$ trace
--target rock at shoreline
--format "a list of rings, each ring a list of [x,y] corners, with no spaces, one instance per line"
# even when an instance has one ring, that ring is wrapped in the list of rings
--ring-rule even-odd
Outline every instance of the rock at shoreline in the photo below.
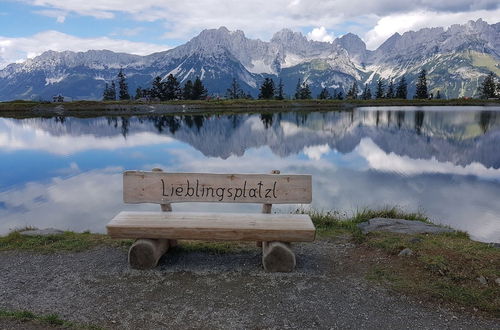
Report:
[[[437,226],[419,221],[414,221],[401,219],[383,218],[374,218],[365,222],[358,224],[358,226],[364,234],[371,232],[378,231],[409,234],[436,233],[453,232],[454,230]]]
[[[413,252],[411,249],[407,248],[403,249],[403,250],[399,252],[398,256],[410,256],[414,253]]]
[[[41,236],[60,235],[64,233],[64,232],[60,230],[52,228],[45,228],[47,229],[42,229],[28,230],[20,232],[21,235],[26,236]]]

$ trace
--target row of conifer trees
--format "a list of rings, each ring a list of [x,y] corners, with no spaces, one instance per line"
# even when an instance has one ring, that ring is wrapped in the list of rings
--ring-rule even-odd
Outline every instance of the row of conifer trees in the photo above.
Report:
[[[174,100],[205,100],[209,93],[198,76],[194,81],[188,79],[183,87],[174,75],[169,74],[165,80],[158,76],[153,81],[150,88],[137,87],[134,99],[157,99],[161,101]],[[363,90],[359,90],[359,84],[355,81],[345,95],[341,89],[329,89],[324,87],[316,98],[321,99],[361,99],[366,100],[387,98],[408,99],[408,83],[404,75],[396,82],[392,79],[385,81],[381,78],[377,80],[376,88],[373,94],[369,85],[365,84]],[[132,99],[128,91],[128,86],[124,72],[121,68],[117,76],[118,88],[118,95],[115,82],[106,83],[103,95],[103,100],[127,100]],[[259,89],[258,99],[271,99],[282,100],[286,98],[282,78],[276,86],[272,78],[265,78]],[[491,71],[478,88],[479,96],[483,98],[491,98],[500,97],[500,82],[496,82],[496,75]],[[427,75],[426,70],[422,69],[417,77],[415,94],[412,98],[419,99],[435,98],[439,100],[442,96],[439,90],[434,95],[428,91]],[[254,98],[242,89],[234,77],[224,97],[231,99],[249,99]],[[310,85],[299,79],[293,97],[295,99],[313,99]]]

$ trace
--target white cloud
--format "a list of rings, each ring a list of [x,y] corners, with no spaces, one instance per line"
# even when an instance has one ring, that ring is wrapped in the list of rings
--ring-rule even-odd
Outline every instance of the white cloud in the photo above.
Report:
[[[386,153],[369,138],[363,138],[356,148],[356,152],[367,160],[370,168],[378,171],[398,173],[405,175],[419,175],[429,173],[435,174],[437,173],[442,174],[473,175],[483,179],[492,180],[500,180],[500,169],[488,168],[478,162],[473,162],[467,166],[456,165],[449,161],[445,162],[441,162],[433,157],[430,159],[413,159],[407,156],[401,156],[394,153]]]
[[[123,52],[140,55],[145,55],[169,49],[170,46],[131,41],[106,37],[90,38],[81,38],[56,31],[51,30],[38,33],[29,37],[12,38],[0,36],[0,69],[10,63],[19,62],[29,58],[35,57],[48,50],[61,51],[67,50],[74,51],[85,51],[93,49],[96,50],[105,49],[117,52]]]
[[[122,135],[117,135],[105,137],[101,137],[90,134],[84,134],[75,136],[67,135],[53,135],[43,129],[28,125],[21,122],[8,119],[0,119],[0,150],[12,151],[27,150],[41,150],[52,154],[63,155],[69,155],[90,150],[115,150],[121,148],[128,148],[137,146],[154,144],[169,143],[173,141],[171,137],[160,135],[150,132],[144,132],[131,134],[128,139],[124,139]]]
[[[327,42],[332,42],[335,38],[334,34],[332,33],[328,33],[325,27],[322,26],[318,28],[314,28],[311,32],[307,33],[307,37],[309,40]]]
[[[328,144],[323,144],[325,145],[321,145],[304,147],[303,152],[307,155],[309,159],[314,160],[320,160],[323,155],[328,154],[331,150]]]
[[[401,34],[408,31],[415,31],[423,28],[436,27],[448,27],[454,24],[463,24],[470,20],[476,20],[481,18],[491,24],[498,22],[500,15],[500,9],[494,10],[482,10],[467,12],[448,13],[446,12],[416,11],[405,13],[390,15],[380,18],[374,27],[364,35],[364,39],[367,44],[367,49],[375,49],[387,39],[396,32]]]

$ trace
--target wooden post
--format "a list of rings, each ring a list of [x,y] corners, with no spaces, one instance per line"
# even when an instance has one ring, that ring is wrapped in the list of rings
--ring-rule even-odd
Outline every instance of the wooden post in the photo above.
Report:
[[[263,242],[263,255],[262,259],[263,265],[265,270],[269,272],[291,272],[295,268],[296,262],[295,255],[291,249],[289,243],[279,242]]]
[[[157,266],[159,260],[168,249],[169,244],[167,239],[138,239],[130,248],[128,256],[129,264],[131,268],[144,270],[153,268]]]
[[[266,214],[270,214],[272,211],[272,204],[262,204],[262,213]],[[271,174],[280,174],[280,170],[273,170],[272,169]],[[256,241],[256,246],[259,247],[263,247],[262,242],[258,241],[257,243]]]
[[[156,267],[160,258],[167,252],[170,246],[177,246],[177,240],[159,239],[137,239],[129,250],[128,258],[130,267],[143,270],[146,269],[150,269]],[[169,212],[172,211],[170,202],[165,204],[161,204],[161,210],[165,212]],[[163,171],[159,168],[153,168],[152,171]]]
[[[289,243],[279,242],[257,242],[257,246],[262,246],[263,253],[262,260],[264,269],[269,272],[291,272],[295,268],[296,262],[295,255],[291,249]],[[272,204],[262,204],[262,213],[269,214],[272,212]],[[279,175],[281,171],[277,170],[272,170],[271,174]]]
[[[166,203],[164,204],[160,204],[161,210],[164,212],[172,212],[172,208],[171,203]],[[178,245],[178,241],[176,240],[170,240],[169,238],[168,242],[170,247],[174,247]],[[152,171],[157,172],[163,172],[163,170],[159,168],[153,168]]]

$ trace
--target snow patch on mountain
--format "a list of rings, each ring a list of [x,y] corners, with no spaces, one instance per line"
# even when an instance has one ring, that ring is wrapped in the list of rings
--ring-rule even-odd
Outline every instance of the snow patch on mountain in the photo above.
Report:
[[[46,87],[48,85],[56,84],[61,82],[69,76],[69,74],[64,74],[62,75],[54,77],[46,78],[45,79],[45,83]]]

